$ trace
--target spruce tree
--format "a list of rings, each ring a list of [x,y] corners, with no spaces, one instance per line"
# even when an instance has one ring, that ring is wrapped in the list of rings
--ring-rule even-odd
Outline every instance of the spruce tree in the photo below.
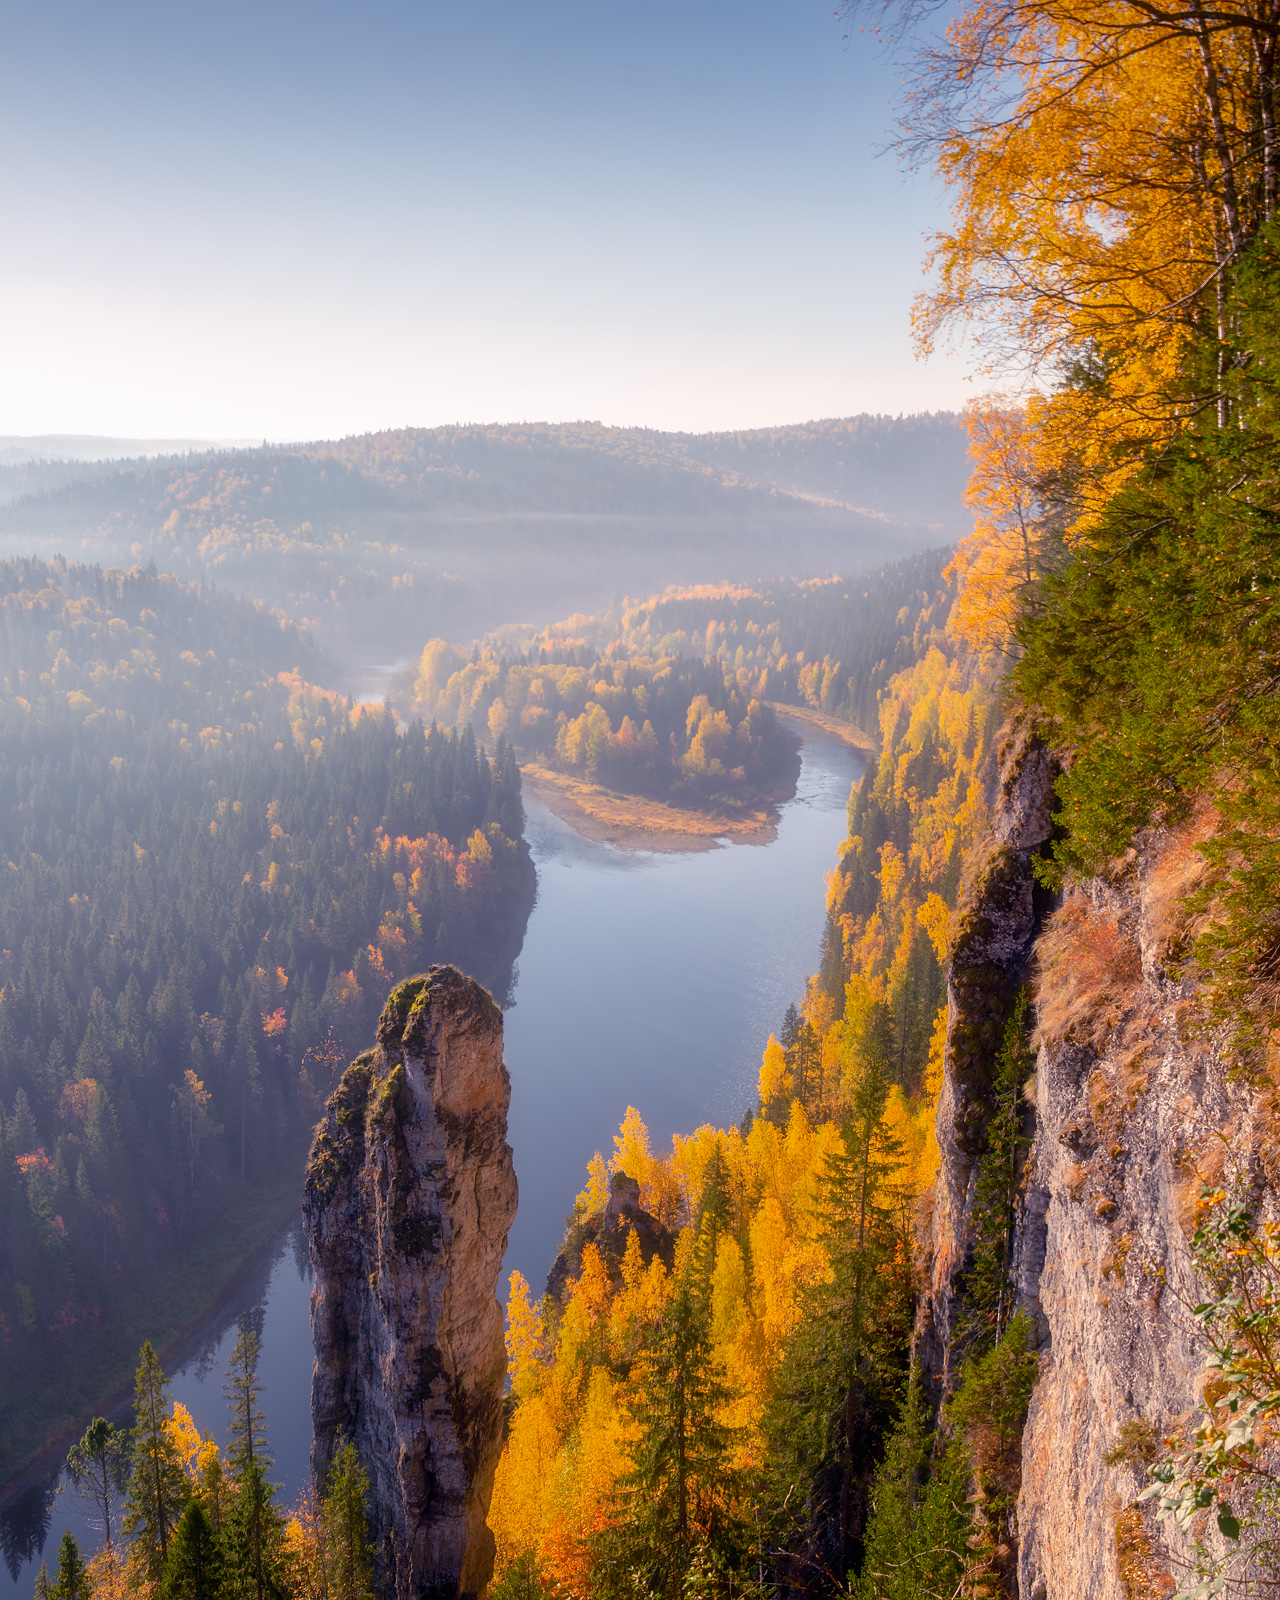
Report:
[[[229,1360],[224,1388],[229,1410],[228,1463],[237,1480],[237,1491],[225,1510],[222,1537],[232,1571],[229,1582],[233,1591],[249,1600],[262,1600],[279,1593],[283,1520],[274,1500],[274,1487],[265,1478],[272,1461],[267,1449],[266,1424],[261,1405],[262,1386],[257,1374],[259,1337],[250,1326],[241,1329]]]
[[[373,1548],[368,1529],[368,1479],[352,1441],[347,1439],[336,1452],[330,1467],[322,1509],[325,1538],[326,1566],[331,1600],[373,1600]]]
[[[933,1437],[917,1374],[913,1373],[896,1427],[888,1439],[884,1460],[873,1483],[862,1570],[852,1590],[856,1600],[951,1600],[958,1590],[967,1561],[972,1518],[968,1497],[971,1466],[963,1438],[957,1433],[937,1460],[931,1460]]]
[[[267,1450],[266,1423],[261,1404],[262,1385],[257,1374],[260,1345],[259,1336],[251,1327],[242,1326],[228,1363],[227,1374],[223,1387],[229,1410],[229,1440],[227,1456],[230,1467],[238,1475],[246,1466],[259,1465],[264,1471],[274,1464]]]
[[[63,1535],[59,1547],[55,1582],[53,1588],[53,1593],[57,1600],[91,1600],[91,1587],[77,1539],[67,1530]]]
[[[282,1582],[284,1522],[274,1500],[274,1487],[266,1481],[262,1466],[255,1461],[245,1463],[240,1470],[237,1490],[226,1511],[221,1541],[227,1567],[225,1591],[239,1600],[278,1600],[285,1593]]]
[[[135,1379],[135,1423],[132,1432],[132,1463],[127,1506],[123,1527],[125,1532],[138,1537],[147,1573],[152,1580],[159,1580],[166,1559],[172,1534],[189,1498],[189,1485],[166,1425],[168,1406],[168,1385],[150,1340],[143,1344]]]
[[[978,1318],[969,1317],[969,1338],[980,1348],[1003,1338],[1014,1300],[1014,1287],[1010,1279],[1014,1223],[1027,1141],[1023,1132],[1024,1107],[1021,1090],[1034,1064],[1026,1043],[1028,1000],[1026,989],[1020,991],[1006,1026],[995,1068],[993,1090],[994,1107],[987,1124],[987,1147],[978,1164],[971,1224],[976,1241],[974,1262],[965,1279],[965,1299]]]
[[[889,1052],[875,1049],[863,1057],[842,1128],[842,1149],[827,1159],[821,1196],[822,1240],[832,1272],[831,1282],[805,1291],[801,1319],[783,1362],[765,1417],[775,1505],[789,1507],[775,1532],[780,1542],[809,1541],[815,1522],[828,1528],[830,1576],[839,1586],[859,1564],[867,1498],[881,1438],[892,1417],[905,1373],[904,1355],[910,1334],[911,1296],[906,1198],[894,1181],[902,1147],[883,1122],[889,1087]],[[864,1035],[887,1042],[882,1016]]]
[[[193,1498],[188,1504],[175,1531],[159,1588],[158,1600],[219,1600],[224,1592],[224,1560],[215,1531],[199,1498]]]
[[[597,1541],[599,1588],[605,1594],[646,1593],[673,1599],[685,1590],[695,1559],[702,1575],[732,1572],[749,1549],[750,1539],[736,1512],[736,1484],[728,1460],[731,1432],[717,1417],[732,1395],[715,1372],[706,1304],[692,1285],[681,1284],[632,1368],[627,1407],[639,1435],[633,1450],[631,1470],[622,1478],[619,1522]]]

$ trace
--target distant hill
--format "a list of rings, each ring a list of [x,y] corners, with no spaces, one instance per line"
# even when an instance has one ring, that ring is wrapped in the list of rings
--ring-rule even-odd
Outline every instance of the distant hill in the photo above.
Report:
[[[297,447],[299,452],[381,478],[436,505],[485,505],[494,509],[658,510],[657,500],[702,508],[719,492],[777,495],[813,500],[946,530],[967,526],[961,500],[968,473],[967,440],[961,420],[953,413],[903,417],[863,416],[733,433],[692,434],[606,427],[598,423],[501,425],[398,430]]]
[[[84,560],[147,560],[185,577],[209,579],[288,609],[353,666],[407,657],[432,633],[459,640],[511,621],[545,623],[573,608],[600,612],[627,594],[646,594],[670,584],[858,571],[952,540],[968,525],[961,498],[967,473],[966,436],[957,416],[861,417],[739,433],[699,435],[607,427],[599,423],[480,425],[398,430],[304,444],[169,454],[80,467],[0,466],[0,554],[61,553]]]
[[[0,435],[0,465],[13,465],[34,462],[91,462],[141,458],[214,449],[233,441],[204,439],[147,439],[71,434],[26,436]]]

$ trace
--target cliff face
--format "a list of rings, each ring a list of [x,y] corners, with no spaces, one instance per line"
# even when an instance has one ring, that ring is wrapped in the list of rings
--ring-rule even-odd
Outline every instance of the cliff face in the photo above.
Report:
[[[1002,745],[991,832],[961,893],[952,940],[948,996],[948,1030],[937,1125],[941,1161],[933,1217],[932,1277],[921,1310],[916,1350],[935,1402],[955,1387],[954,1350],[957,1281],[973,1248],[969,1225],[978,1160],[983,1150],[994,1067],[1006,1020],[1030,967],[1035,937],[1048,901],[1034,883],[1032,858],[1050,840],[1055,764],[1045,747],[1015,732]]]
[[[1021,983],[1034,982],[1037,1020],[1036,1072],[1026,1091],[1031,1139],[1017,1221],[1013,1267],[1019,1307],[1030,1316],[1039,1349],[1039,1371],[1023,1436],[1017,1534],[1007,1588],[1027,1600],[1127,1600],[1173,1592],[1181,1558],[1147,1504],[1135,1503],[1159,1439],[1199,1412],[1207,1355],[1186,1309],[1199,1299],[1188,1242],[1199,1183],[1227,1168],[1275,1187],[1271,1117],[1254,1093],[1229,1081],[1212,1043],[1193,1029],[1195,992],[1171,973],[1183,939],[1178,901],[1197,871],[1194,827],[1150,837],[1107,875],[1072,891],[1057,906],[1037,905],[1030,869],[1031,850],[1048,838],[1053,770],[1043,751],[1014,739],[1004,751],[992,835],[963,896],[956,924],[944,1083],[937,1121],[942,1160],[933,1220],[932,1279],[918,1325],[918,1354],[938,1397],[957,1385],[956,1309],[973,1243],[970,1214],[1000,1026]]]
[[[500,1448],[505,1361],[502,1314],[494,1293],[518,1195],[506,1138],[509,1080],[502,1058],[502,1016],[486,991],[451,967],[433,967],[428,975],[401,983],[389,998],[378,1027],[377,1047],[351,1063],[332,1097],[311,1151],[304,1210],[314,1270],[313,1476],[320,1486],[341,1438],[352,1437],[372,1483],[380,1587],[398,1600],[480,1594],[492,1574],[494,1543],[485,1522]]]
[[[1021,1298],[1041,1329],[1041,1368],[1023,1438],[1023,1481],[1019,1503],[1020,1593],[1033,1599],[1123,1600],[1172,1590],[1171,1559],[1185,1556],[1135,1497],[1147,1482],[1143,1448],[1198,1414],[1206,1375],[1206,1348],[1194,1332],[1188,1308],[1200,1299],[1189,1244],[1192,1208],[1203,1179],[1229,1167],[1265,1178],[1257,1157],[1267,1137],[1266,1117],[1254,1093],[1228,1081],[1215,1049],[1191,1031],[1193,991],[1168,972],[1171,947],[1177,947],[1175,893],[1195,862],[1185,835],[1151,839],[1106,881],[1095,880],[1070,896],[1041,941],[1035,1136],[1024,1199],[1018,1271]]]

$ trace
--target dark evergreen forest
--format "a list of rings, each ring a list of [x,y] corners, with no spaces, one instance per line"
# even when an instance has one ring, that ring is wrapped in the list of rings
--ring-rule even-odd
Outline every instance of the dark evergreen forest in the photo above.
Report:
[[[514,755],[501,739],[491,761],[470,733],[399,727],[386,708],[356,706],[310,681],[322,668],[304,632],[263,609],[156,574],[24,561],[0,565],[0,1072],[0,1477],[54,1425],[81,1412],[129,1370],[141,1327],[177,1331],[260,1236],[293,1208],[309,1131],[332,1077],[373,1026],[391,982],[436,960],[458,960],[505,998],[535,892]]]

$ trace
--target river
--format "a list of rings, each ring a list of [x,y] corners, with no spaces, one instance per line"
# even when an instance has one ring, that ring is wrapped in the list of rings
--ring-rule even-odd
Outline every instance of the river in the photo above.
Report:
[[[521,1193],[503,1274],[518,1269],[540,1293],[593,1150],[611,1153],[611,1140],[629,1104],[641,1110],[656,1150],[703,1122],[737,1122],[753,1099],[762,1047],[817,965],[824,919],[823,881],[844,835],[846,798],[862,763],[846,746],[806,730],[796,797],[782,806],[775,839],[689,854],[628,853],[583,840],[533,796],[527,800],[528,833],[540,884],[519,964],[514,1004],[505,1017],[505,1057],[513,1079],[509,1131]],[[221,1379],[240,1322],[251,1317],[260,1328],[266,1407],[282,1503],[291,1504],[306,1483],[310,1442],[310,1281],[297,1220],[274,1242],[212,1324],[180,1351],[172,1365],[172,1396],[188,1406],[199,1426],[222,1440],[226,1424]],[[0,1507],[0,1600],[29,1600],[42,1555],[52,1566],[61,1534],[69,1526],[89,1549],[99,1543],[80,1506],[52,1468],[35,1475]]]

